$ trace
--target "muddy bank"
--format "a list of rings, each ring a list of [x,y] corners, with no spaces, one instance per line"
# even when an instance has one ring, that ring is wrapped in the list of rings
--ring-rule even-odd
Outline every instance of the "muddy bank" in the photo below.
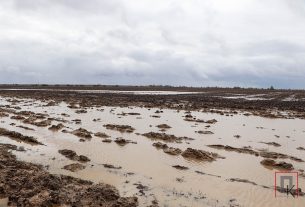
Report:
[[[91,182],[63,175],[53,175],[44,170],[42,166],[16,160],[16,157],[8,150],[11,148],[6,145],[0,144],[0,184],[0,194],[2,198],[8,198],[8,206],[31,206],[35,207],[44,206],[65,206],[63,205],[79,207],[83,206],[126,207],[130,207],[137,206],[137,197],[131,197],[125,198],[120,196],[117,190],[112,186],[103,183],[95,184]]]
[[[2,128],[0,128],[0,136],[5,136],[12,139],[17,141],[19,142],[23,142],[34,145],[42,145],[42,143],[38,141],[37,140],[37,139],[31,136],[27,136],[23,135],[20,133],[14,131],[10,131],[6,129]]]

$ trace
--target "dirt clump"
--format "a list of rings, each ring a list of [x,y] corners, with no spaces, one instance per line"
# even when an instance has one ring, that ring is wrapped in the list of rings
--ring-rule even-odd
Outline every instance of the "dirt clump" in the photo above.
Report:
[[[72,172],[75,172],[85,169],[85,166],[79,163],[71,163],[73,164],[66,165],[62,168],[64,169]]]
[[[102,165],[106,168],[113,169],[122,169],[122,167],[120,166],[115,166],[111,164],[104,164]]]
[[[207,134],[205,135],[211,134],[215,134],[211,131],[207,131],[199,130],[200,131],[196,131],[196,133],[201,134]]]
[[[125,116],[129,115],[134,116],[138,116],[142,114],[135,112],[131,112],[127,113],[123,112],[120,114],[118,114],[116,115]]]
[[[134,185],[138,187],[135,187],[139,190],[140,196],[145,196],[145,191],[148,191],[149,190],[148,186],[146,186],[140,183],[135,183]]]
[[[115,207],[135,207],[139,205],[136,197],[120,197],[118,190],[110,185],[101,183],[97,184],[94,184],[90,181],[83,180],[63,175],[53,175],[44,170],[42,166],[16,160],[16,157],[11,153],[6,145],[0,145],[0,165],[5,167],[0,167],[0,184],[0,194],[2,198],[8,198],[7,206],[31,206],[35,207],[46,206],[58,206],[93,207],[97,206],[106,207],[110,206]]]
[[[114,130],[124,133],[130,133],[134,132],[135,129],[132,127],[128,125],[119,125],[111,124],[107,124],[103,126],[107,129]]]
[[[75,151],[66,149],[62,149],[64,150],[58,150],[58,152],[67,158],[74,161],[85,162],[89,162],[90,160],[89,158],[83,155],[77,155],[77,153]]]
[[[151,144],[158,149],[164,149],[168,148],[167,144],[164,144],[160,142],[156,142],[156,143]]]
[[[262,151],[258,154],[262,157],[270,159],[288,159],[298,162],[303,162],[305,161],[300,158],[299,158],[292,156],[280,153],[274,152],[264,151]]]
[[[265,166],[268,167],[279,169],[288,170],[293,170],[294,168],[292,164],[281,161],[282,162],[277,162],[271,159],[265,159],[260,162],[260,163]]]
[[[136,144],[138,143],[130,140],[127,140],[123,138],[115,138],[117,139],[113,142],[117,142],[116,143],[121,146],[126,146],[124,145],[131,143],[132,144]]]
[[[55,101],[51,101],[49,102],[44,106],[50,107],[48,106],[55,106],[56,104],[56,102]]]
[[[214,124],[218,122],[216,119],[210,119],[212,120],[208,120],[203,123],[211,124]]]
[[[13,131],[10,131],[6,129],[2,128],[0,128],[0,136],[5,136],[10,138],[19,142],[23,142],[34,145],[42,145],[42,143],[38,141],[37,140],[37,139],[31,136],[26,136],[21,134],[21,133]]]
[[[41,120],[43,121],[34,122],[30,122],[30,124],[40,127],[46,127],[50,125],[51,125],[51,120]]]
[[[304,150],[305,152],[305,148],[303,147],[299,147],[295,149],[300,150]]]
[[[78,109],[80,110],[76,110],[75,113],[80,114],[86,113],[88,112],[84,109]]]
[[[178,148],[168,147],[170,148],[164,148],[163,151],[168,154],[173,155],[180,155],[182,152],[182,150]]]
[[[19,120],[23,120],[26,118],[24,117],[19,115],[15,115],[10,117],[12,119]]]
[[[259,152],[257,152],[253,150],[246,147],[242,148],[238,148],[226,145],[206,145],[209,147],[217,149],[222,149],[228,151],[233,151],[235,152],[249,154],[259,156]]]
[[[162,129],[168,129],[172,127],[166,124],[160,124],[155,127]]]
[[[17,115],[26,116],[30,116],[36,114],[34,112],[30,111],[22,111],[14,113]]]
[[[53,125],[47,129],[54,131],[58,131],[65,127],[64,125],[60,123],[61,124]]]
[[[183,139],[184,140],[192,140],[192,138],[184,137],[178,137],[174,135],[164,133],[150,132],[149,133],[145,133],[141,135],[144,136],[153,140],[161,140],[167,142],[174,142],[181,143]]]
[[[76,124],[81,124],[81,120],[79,119],[70,120]]]
[[[178,169],[179,170],[187,170],[190,168],[183,166],[179,165],[175,165],[171,167]]]
[[[94,134],[94,136],[102,138],[109,138],[110,136],[105,133],[101,132],[98,132]]]
[[[304,162],[302,159],[284,154],[275,152],[266,151],[264,150],[256,151],[248,147],[238,148],[226,145],[227,146],[223,145],[218,144],[214,145],[206,145],[209,147],[217,149],[222,149],[228,151],[232,151],[240,153],[250,154],[252,155],[259,156],[270,159],[289,159],[298,162]]]
[[[102,142],[109,143],[113,142],[112,141],[111,139],[105,138],[107,139],[103,139]]]
[[[201,161],[213,161],[217,159],[215,158],[222,158],[216,153],[208,152],[206,151],[193,149],[191,148],[187,148],[182,154],[183,157],[187,159],[191,159]]]
[[[88,139],[92,138],[91,134],[93,133],[91,132],[90,132],[87,130],[83,128],[78,128],[80,129],[77,129],[71,132],[72,134],[79,137]]]
[[[9,115],[9,114],[2,112],[0,112],[0,118],[4,117],[8,117]]]

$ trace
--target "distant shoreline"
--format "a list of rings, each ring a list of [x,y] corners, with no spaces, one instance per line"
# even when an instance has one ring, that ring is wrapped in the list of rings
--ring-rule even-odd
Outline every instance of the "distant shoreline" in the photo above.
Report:
[[[262,91],[265,93],[269,91],[271,92],[278,91],[282,91],[280,92],[287,91],[304,92],[305,89],[281,89],[259,88],[254,88],[248,87],[250,88],[236,87],[200,87],[178,86],[154,85],[139,85],[141,86],[133,85],[101,85],[95,84],[97,85],[75,84],[0,84],[0,89],[49,89],[80,90],[108,90],[131,91],[175,91],[198,92],[213,92],[211,91],[219,92],[223,92],[223,91],[235,93],[239,91],[249,92],[253,92]]]

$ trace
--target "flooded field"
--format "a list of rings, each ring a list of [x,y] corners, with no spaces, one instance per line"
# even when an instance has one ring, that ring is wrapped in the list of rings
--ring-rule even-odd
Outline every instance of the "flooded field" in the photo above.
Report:
[[[65,102],[55,102],[33,99],[0,97],[1,112],[0,121],[0,143],[16,145],[23,150],[12,150],[19,160],[43,165],[49,173],[68,175],[97,183],[101,182],[112,185],[118,189],[121,196],[128,197],[137,196],[139,206],[211,206],[215,207],[224,206],[270,207],[303,206],[305,202],[304,194],[300,190],[298,198],[275,197],[274,182],[274,172],[279,171],[294,171],[299,173],[299,188],[305,189],[305,162],[305,120],[296,118],[292,119],[282,118],[274,119],[251,115],[241,111],[223,110],[223,113],[211,113],[204,110],[181,110],[156,107],[147,107],[131,106],[127,107],[111,106],[82,106]],[[25,136],[37,139],[32,143],[14,135],[10,132],[17,132]],[[270,158],[276,162],[270,164]]]

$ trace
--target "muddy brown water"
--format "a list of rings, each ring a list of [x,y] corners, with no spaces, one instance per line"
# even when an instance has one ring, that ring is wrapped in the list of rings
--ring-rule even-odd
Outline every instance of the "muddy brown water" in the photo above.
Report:
[[[154,199],[158,200],[160,206],[227,206],[268,207],[304,206],[305,198],[274,198],[274,190],[262,188],[260,184],[270,187],[274,186],[274,170],[267,169],[260,164],[262,157],[215,149],[205,146],[211,144],[221,144],[237,147],[250,146],[254,149],[264,149],[294,156],[305,159],[305,151],[295,149],[300,146],[305,147],[305,120],[295,119],[270,119],[253,116],[244,116],[240,114],[232,116],[224,116],[216,114],[197,112],[191,112],[196,118],[206,120],[215,119],[219,122],[212,124],[189,122],[184,120],[185,111],[181,111],[162,109],[163,113],[155,114],[156,108],[151,109],[134,107],[121,108],[117,107],[88,108],[86,113],[79,114],[75,113],[76,109],[70,109],[66,103],[55,106],[44,107],[45,103],[35,100],[22,100],[15,106],[20,106],[22,110],[32,111],[36,113],[47,113],[51,117],[65,118],[69,123],[64,123],[68,132],[81,127],[93,132],[103,132],[109,135],[113,142],[118,136],[138,143],[136,144],[129,143],[123,147],[115,143],[103,143],[103,139],[95,136],[89,141],[79,142],[79,138],[72,134],[48,130],[48,127],[38,127],[5,117],[0,118],[1,127],[35,137],[45,146],[33,146],[23,143],[19,143],[6,137],[1,137],[0,142],[14,144],[25,147],[25,152],[14,152],[20,160],[27,161],[44,165],[52,173],[70,175],[84,179],[111,184],[118,188],[122,196],[137,195],[141,206],[148,206]],[[150,132],[160,132],[156,126],[160,124],[166,124],[172,127],[164,133],[195,138],[181,143],[166,143],[170,147],[176,147],[184,150],[189,147],[217,153],[225,158],[210,162],[198,162],[185,159],[181,156],[171,156],[156,148],[151,145],[155,142],[139,134]],[[75,163],[58,153],[58,149],[70,149],[91,159],[86,165],[86,169],[76,172],[72,172],[62,169],[67,164]],[[104,128],[104,124],[116,124],[129,125],[136,129],[134,133],[122,133]],[[241,178],[257,183],[257,186],[246,183],[228,182],[229,178]],[[305,164],[288,160],[282,160],[293,164],[296,170],[305,170]],[[107,169],[102,164],[109,164],[122,167],[121,169]],[[305,178],[299,178],[299,187],[305,191]],[[270,146],[260,142],[279,142],[280,147]],[[189,170],[179,170],[172,167],[174,165],[188,166]],[[29,131],[15,126],[22,125],[35,129],[35,131]],[[215,134],[199,134],[194,131],[208,130]],[[140,192],[136,184],[141,184],[148,187],[144,191]],[[123,116],[118,114],[136,112],[141,114]],[[10,104],[1,97],[0,105]],[[74,124],[73,119],[81,119],[81,124]],[[62,117],[62,113],[69,114],[71,117]],[[4,206],[5,200],[0,200],[0,206]],[[199,174],[194,171],[200,171],[207,174]],[[158,114],[160,118],[150,117]],[[61,123],[52,120],[52,124]],[[94,123],[93,119],[101,119]],[[17,123],[11,127],[10,123]],[[240,134],[240,138],[233,137]]]

